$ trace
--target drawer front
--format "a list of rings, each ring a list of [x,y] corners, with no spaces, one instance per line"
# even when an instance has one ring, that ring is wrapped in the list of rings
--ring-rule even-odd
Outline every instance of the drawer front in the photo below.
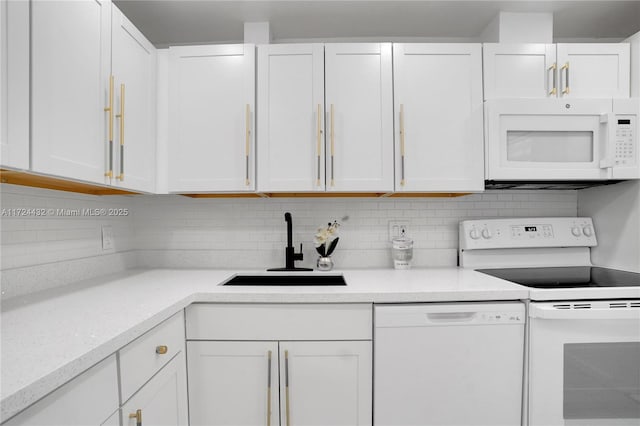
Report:
[[[186,308],[187,328],[187,339],[192,340],[370,340],[372,336],[372,304],[193,304]]]
[[[138,389],[179,352],[184,350],[185,341],[184,330],[184,315],[181,311],[165,321],[126,346],[120,350],[120,365],[122,400],[124,404]],[[162,353],[165,346],[166,352]]]

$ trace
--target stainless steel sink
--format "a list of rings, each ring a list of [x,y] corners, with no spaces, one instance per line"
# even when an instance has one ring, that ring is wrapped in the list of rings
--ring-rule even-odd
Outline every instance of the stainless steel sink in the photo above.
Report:
[[[272,275],[265,274],[261,275],[237,275],[233,277],[221,285],[227,286],[345,286],[346,283],[342,275],[299,274],[283,275]]]

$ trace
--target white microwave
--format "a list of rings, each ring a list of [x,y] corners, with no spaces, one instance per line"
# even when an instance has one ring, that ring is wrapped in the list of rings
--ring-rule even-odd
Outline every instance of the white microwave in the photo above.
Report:
[[[493,181],[562,181],[636,179],[640,178],[640,166],[638,134],[638,121],[640,110],[640,99],[498,99],[485,101],[485,161],[486,179]]]

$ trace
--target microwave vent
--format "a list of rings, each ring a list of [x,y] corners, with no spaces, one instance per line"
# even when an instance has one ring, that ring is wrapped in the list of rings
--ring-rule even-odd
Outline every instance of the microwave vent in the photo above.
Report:
[[[595,181],[591,180],[571,181],[507,181],[485,180],[485,189],[519,190],[576,190],[605,185],[615,184],[624,181],[622,180],[599,180]]]

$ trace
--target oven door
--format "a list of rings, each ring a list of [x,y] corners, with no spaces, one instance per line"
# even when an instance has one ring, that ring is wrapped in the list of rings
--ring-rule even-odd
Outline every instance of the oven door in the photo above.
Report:
[[[612,110],[612,100],[576,100],[572,101],[548,99],[509,99],[486,101],[486,137],[487,179],[494,180],[602,180],[609,178],[609,171],[601,161],[607,158],[607,142],[609,123],[602,118],[608,118]]]
[[[571,425],[596,425],[607,426],[640,424],[640,300],[628,301],[614,300],[610,301],[530,303],[528,418],[530,426]]]

